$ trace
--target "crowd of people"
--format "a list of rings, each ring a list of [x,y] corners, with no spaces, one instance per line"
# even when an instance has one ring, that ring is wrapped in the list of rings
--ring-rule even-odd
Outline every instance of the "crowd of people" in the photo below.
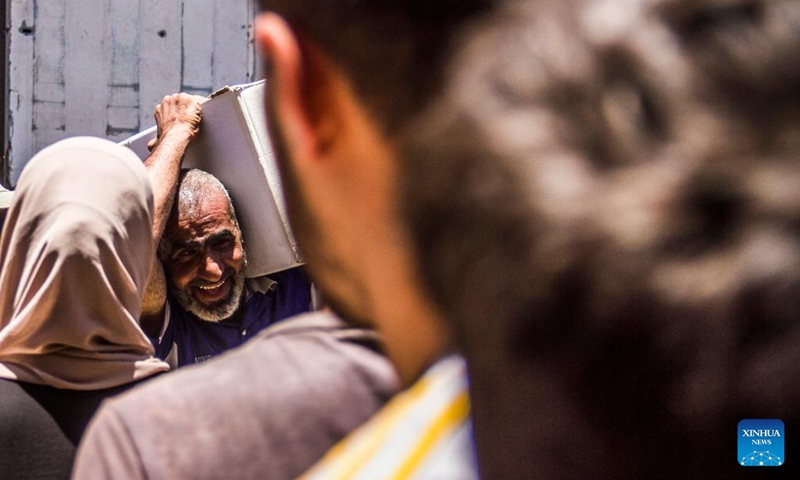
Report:
[[[353,479],[750,478],[754,472],[737,456],[737,424],[744,419],[781,419],[789,432],[800,426],[800,300],[800,86],[800,3],[790,0],[452,0],[370,2],[302,0],[263,0],[253,28],[267,78],[268,134],[274,147],[291,227],[306,265],[260,278],[245,278],[246,250],[232,200],[224,185],[205,171],[181,169],[185,150],[202,126],[202,97],[170,94],[154,109],[159,132],[144,163],[123,146],[85,136],[61,141],[36,154],[22,173],[4,223],[0,245],[0,478],[186,478]],[[793,457],[764,473],[787,476]]]

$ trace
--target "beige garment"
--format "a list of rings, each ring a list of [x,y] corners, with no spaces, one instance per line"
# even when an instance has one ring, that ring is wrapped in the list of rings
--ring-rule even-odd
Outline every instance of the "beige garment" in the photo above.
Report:
[[[126,148],[98,138],[79,137],[61,141],[43,150],[30,161],[20,177],[0,242],[0,377],[76,390],[93,390],[121,385],[169,369],[167,364],[153,357],[153,347],[139,325],[140,304],[153,256],[152,226],[153,202],[151,186],[145,169],[135,154]]]

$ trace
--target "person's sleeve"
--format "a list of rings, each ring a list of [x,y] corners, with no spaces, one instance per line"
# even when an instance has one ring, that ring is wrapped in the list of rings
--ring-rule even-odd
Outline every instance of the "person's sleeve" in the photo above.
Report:
[[[98,412],[89,425],[82,439],[78,449],[72,473],[72,480],[122,479],[140,479],[145,480],[146,476],[139,452],[121,415],[114,409],[112,404],[105,403]]]

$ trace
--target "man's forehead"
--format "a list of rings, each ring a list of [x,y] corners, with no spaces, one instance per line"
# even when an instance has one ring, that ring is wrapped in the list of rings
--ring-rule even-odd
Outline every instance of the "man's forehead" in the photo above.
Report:
[[[207,210],[215,210],[220,209],[226,211],[230,209],[231,205],[228,196],[223,192],[215,188],[206,186],[195,188],[185,188],[180,190],[178,194],[176,208],[177,212],[181,217],[198,215]]]
[[[234,225],[225,217],[220,217],[216,216],[212,221],[208,216],[203,219],[206,221],[181,222],[166,231],[165,234],[172,242],[199,240],[212,236],[220,236],[223,232],[236,237],[238,232]]]
[[[164,234],[172,241],[190,241],[226,231],[238,237],[240,233],[230,216],[230,206],[226,198],[211,197],[201,200],[190,208],[179,208],[177,219],[173,217]]]

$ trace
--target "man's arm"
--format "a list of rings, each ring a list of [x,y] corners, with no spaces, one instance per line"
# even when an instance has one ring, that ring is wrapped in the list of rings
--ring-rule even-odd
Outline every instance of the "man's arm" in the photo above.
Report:
[[[157,124],[157,135],[150,145],[151,153],[144,163],[150,177],[154,194],[154,209],[153,238],[157,249],[172,209],[182,162],[187,147],[199,129],[201,114],[200,104],[206,99],[202,97],[181,93],[164,97],[161,103],[156,106],[154,114]],[[166,300],[167,284],[161,263],[156,255],[153,264],[142,304],[141,324],[146,333],[151,336],[157,336],[163,323]]]

